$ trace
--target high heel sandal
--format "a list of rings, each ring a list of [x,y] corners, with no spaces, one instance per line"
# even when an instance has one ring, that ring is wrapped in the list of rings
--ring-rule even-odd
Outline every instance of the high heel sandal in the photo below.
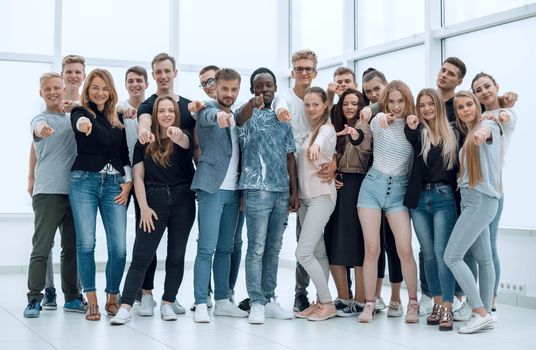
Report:
[[[441,305],[437,304],[434,304],[432,311],[432,313],[428,316],[426,320],[428,325],[439,325],[441,318]]]
[[[453,313],[451,308],[446,307],[442,307],[441,310],[441,318],[439,324],[439,330],[442,331],[452,331],[453,329]]]

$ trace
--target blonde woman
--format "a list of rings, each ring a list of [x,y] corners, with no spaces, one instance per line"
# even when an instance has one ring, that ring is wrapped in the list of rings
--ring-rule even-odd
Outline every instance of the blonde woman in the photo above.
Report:
[[[466,137],[460,152],[460,175],[458,179],[458,184],[461,194],[461,213],[455,225],[445,251],[444,260],[465,293],[473,312],[473,316],[466,325],[458,329],[458,333],[473,333],[483,329],[493,329],[493,320],[490,313],[495,279],[495,274],[491,252],[489,226],[497,212],[499,200],[501,196],[501,131],[499,125],[494,120],[483,120],[480,111],[480,103],[474,94],[464,91],[460,91],[455,95],[454,104],[459,129]],[[479,288],[470,269],[463,259],[465,254],[470,250],[478,265],[479,275]]]
[[[107,238],[108,256],[106,267],[106,290],[107,295],[106,310],[110,315],[115,315],[118,309],[118,293],[125,265],[126,253],[126,206],[132,185],[131,169],[124,127],[117,115],[116,108],[118,97],[111,74],[103,69],[95,69],[89,74],[83,87],[80,107],[75,107],[71,113],[71,122],[77,146],[77,155],[72,168],[69,198],[72,209],[76,232],[78,268],[82,284],[88,300],[86,319],[94,321],[101,320],[96,293],[94,252],[95,248],[97,209],[101,215]]]
[[[457,137],[449,123],[443,101],[435,89],[424,89],[419,92],[416,101],[417,116],[411,116],[407,118],[405,130],[406,138],[412,145],[414,149],[414,156],[404,203],[410,210],[414,228],[421,248],[426,276],[434,302],[432,312],[427,318],[427,325],[439,325],[439,330],[452,330],[453,324],[452,304],[454,295],[455,280],[451,272],[445,264],[443,258],[444,251],[457,218],[457,213],[455,196],[456,184],[456,174],[458,169],[457,156]]]

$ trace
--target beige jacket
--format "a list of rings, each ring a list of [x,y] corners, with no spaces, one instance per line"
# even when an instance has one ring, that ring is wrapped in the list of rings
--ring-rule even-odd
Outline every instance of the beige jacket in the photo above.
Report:
[[[353,173],[366,174],[369,168],[369,161],[372,154],[372,132],[369,124],[358,121],[355,126],[360,135],[357,142],[361,141],[357,146],[348,140],[345,146],[344,152],[341,154],[337,154],[337,171],[344,173]]]

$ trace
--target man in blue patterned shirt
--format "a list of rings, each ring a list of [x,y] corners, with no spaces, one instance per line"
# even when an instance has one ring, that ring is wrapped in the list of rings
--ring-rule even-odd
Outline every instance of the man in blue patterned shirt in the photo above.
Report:
[[[246,260],[246,283],[251,305],[249,322],[253,324],[263,324],[265,317],[284,319],[294,318],[293,311],[282,309],[275,299],[275,293],[279,255],[282,243],[282,236],[287,225],[288,211],[296,211],[298,207],[296,165],[294,156],[295,146],[291,126],[287,123],[280,123],[277,119],[276,114],[270,107],[277,88],[275,75],[268,68],[258,68],[250,77],[251,86],[250,90],[255,96],[242,106],[237,113],[238,134],[242,153],[242,159],[239,189],[243,190],[248,240]]]

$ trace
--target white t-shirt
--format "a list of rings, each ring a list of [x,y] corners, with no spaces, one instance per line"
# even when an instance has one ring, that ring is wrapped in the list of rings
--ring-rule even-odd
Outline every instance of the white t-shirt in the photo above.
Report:
[[[239,156],[240,158],[239,144],[236,127],[235,123],[229,130],[231,135],[232,147],[232,153],[228,168],[224,179],[219,189],[226,190],[235,190],[237,189],[239,173]]]
[[[124,118],[123,121],[125,128],[127,142],[129,153],[129,158],[132,165],[133,160],[134,148],[136,143],[138,139],[138,122],[136,118],[132,119]],[[117,108],[121,107],[121,108],[125,109],[130,107],[135,108],[127,101],[129,100],[119,101]]]
[[[308,136],[310,129],[310,125],[304,109],[304,101],[295,94],[295,93],[292,87],[285,93],[276,95],[272,104],[273,110],[277,113],[278,109],[285,108],[290,112],[291,118],[290,124],[291,124],[293,135],[295,141],[296,149],[300,148],[299,147]]]

